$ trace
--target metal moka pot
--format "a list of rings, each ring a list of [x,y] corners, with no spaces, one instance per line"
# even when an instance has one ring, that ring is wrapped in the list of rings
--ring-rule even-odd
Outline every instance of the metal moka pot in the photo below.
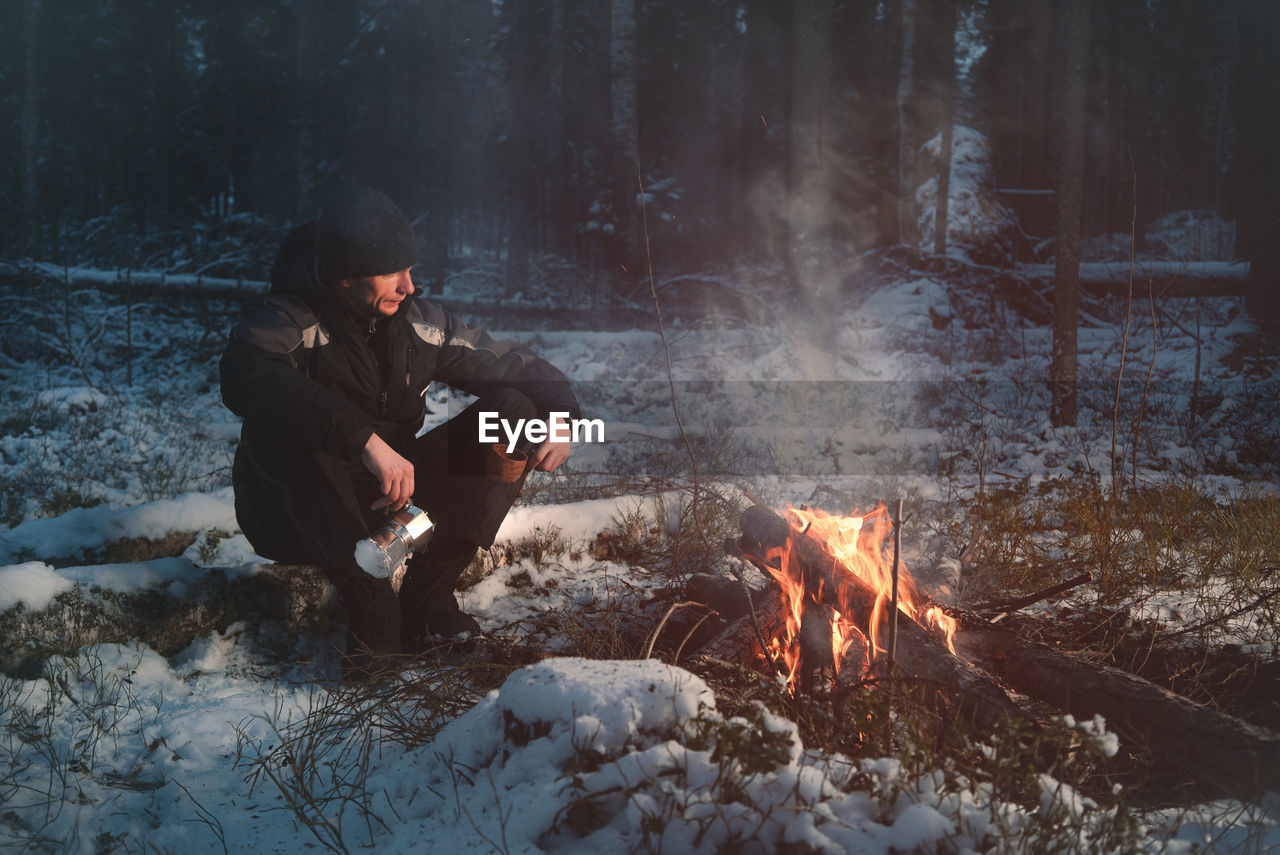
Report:
[[[358,565],[366,572],[378,578],[388,578],[414,552],[423,548],[430,539],[433,523],[424,511],[410,503],[390,518],[384,526],[356,543],[354,555]]]

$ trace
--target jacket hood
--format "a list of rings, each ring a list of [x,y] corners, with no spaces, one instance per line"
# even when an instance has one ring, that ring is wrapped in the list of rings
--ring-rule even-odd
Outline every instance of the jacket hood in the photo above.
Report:
[[[316,243],[317,225],[313,220],[296,227],[285,237],[278,250],[270,272],[270,293],[301,293],[327,290],[318,278],[316,261],[317,257]]]

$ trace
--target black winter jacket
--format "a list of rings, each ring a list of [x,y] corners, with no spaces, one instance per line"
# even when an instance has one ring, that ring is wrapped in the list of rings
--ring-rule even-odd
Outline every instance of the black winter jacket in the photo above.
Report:
[[[534,401],[544,419],[552,410],[580,414],[566,376],[520,344],[497,341],[433,303],[420,298],[406,299],[393,317],[371,321],[352,311],[336,292],[323,286],[315,275],[314,223],[295,229],[283,243],[272,270],[270,294],[245,304],[219,364],[224,404],[244,420],[234,470],[237,517],[247,538],[261,555],[281,561],[330,563],[348,558],[355,539],[364,535],[376,520],[367,509],[371,476],[359,461],[369,435],[375,432],[400,452],[423,424],[427,385],[438,381],[477,396],[494,387],[513,387]]]

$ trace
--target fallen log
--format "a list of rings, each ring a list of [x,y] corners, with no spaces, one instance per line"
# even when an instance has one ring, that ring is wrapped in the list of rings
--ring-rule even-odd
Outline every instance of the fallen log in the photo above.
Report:
[[[735,582],[722,580],[723,593],[716,591],[716,597],[708,597],[708,604],[728,615],[733,615],[724,629],[697,651],[699,655],[741,663],[761,661],[769,662],[773,670],[777,670],[776,663],[772,663],[770,652],[762,649],[758,639],[768,640],[785,634],[786,610],[780,592],[775,588],[758,589],[747,592]],[[751,598],[750,605],[743,597],[741,609],[735,607],[730,610],[718,605],[718,597],[738,603],[734,588]],[[704,578],[700,583],[708,593],[713,587]]]
[[[1019,636],[970,615],[963,615],[954,641],[958,652],[1013,688],[1082,719],[1102,715],[1108,726],[1133,744],[1149,751],[1153,760],[1161,765],[1171,764],[1193,775],[1196,780],[1229,795],[1251,800],[1270,790],[1280,790],[1280,734],[1251,724],[1178,695],[1133,674],[1099,663],[1093,663]]]
[[[1091,293],[1125,296],[1132,291],[1134,297],[1141,298],[1152,294],[1160,298],[1177,298],[1243,296],[1250,267],[1245,263],[1155,261],[1137,263],[1131,268],[1127,262],[1088,262],[1079,264],[1079,287]],[[1017,272],[1035,284],[1047,287],[1053,283],[1054,266],[1044,264],[1027,264],[1018,266]]]
[[[980,727],[989,728],[1006,716],[1023,716],[1022,711],[996,682],[969,663],[955,656],[928,630],[903,615],[898,628],[896,677],[905,681],[914,681],[939,689],[956,710],[958,715],[971,720]],[[733,620],[714,638],[698,650],[698,656],[741,663],[766,662],[769,667],[785,675],[786,669],[770,652],[760,649],[751,614]],[[824,637],[817,628],[802,631],[807,640],[798,671],[803,690],[810,689],[817,675],[825,676],[833,666],[828,622]],[[775,588],[756,592],[754,598],[755,622],[765,640],[785,637],[787,610],[781,592]],[[845,657],[840,667],[842,673],[859,673],[862,665],[860,649]],[[822,658],[824,641],[826,657]]]
[[[267,622],[282,622],[292,633],[331,635],[342,618],[335,591],[317,567],[306,565],[272,565],[250,574],[231,576],[214,569],[189,586],[166,585],[123,594],[78,583],[37,610],[21,603],[0,613],[0,674],[29,679],[36,676],[48,657],[72,654],[85,645],[140,641],[165,656],[173,656],[198,639],[242,621],[254,626]]]

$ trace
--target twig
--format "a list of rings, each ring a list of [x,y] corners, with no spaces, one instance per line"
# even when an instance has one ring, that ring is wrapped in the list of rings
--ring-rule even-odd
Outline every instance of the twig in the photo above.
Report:
[[[895,504],[893,515],[893,544],[891,606],[889,616],[889,630],[887,667],[888,685],[888,713],[886,717],[886,745],[892,750],[893,741],[892,720],[894,705],[894,684],[899,603],[900,553],[903,501],[899,498]]]
[[[755,505],[759,508],[767,510],[772,510],[756,493],[746,486],[739,486],[740,491]]]
[[[1077,587],[1093,580],[1094,576],[1091,572],[1086,572],[1081,575],[1028,595],[1018,598],[979,605],[972,608],[975,613],[988,612],[1001,612],[997,616],[991,619],[992,623],[998,622],[1011,613],[1029,605],[1036,603]]]
[[[206,808],[190,791],[186,786],[176,779],[169,779],[181,789],[196,807],[199,822],[203,823],[211,829],[219,843],[224,854],[228,853],[223,826],[217,817]]]
[[[706,608],[705,604],[700,603],[693,601],[684,601],[686,602],[673,603],[666,611],[649,637],[643,658],[648,659],[652,658],[652,653],[656,640],[668,619],[678,609],[691,606],[700,606]]]
[[[710,610],[699,618],[681,641],[674,654],[672,660],[672,664],[677,663],[685,646],[690,639],[701,625],[715,612]]]
[[[899,598],[900,562],[900,553],[903,501],[898,499],[895,505],[895,509],[892,520],[894,528],[893,539],[891,606],[890,610],[888,660],[891,672],[896,658],[896,646]]]
[[[491,770],[487,772],[497,811],[501,841],[501,845],[484,833],[465,805],[461,805],[461,810],[478,836],[498,852],[504,855],[509,855],[510,851],[506,837],[506,827],[512,808],[508,808],[504,814]]]
[[[786,677],[787,673],[785,669],[779,665],[772,655],[759,623],[750,587],[743,576],[734,568],[732,572],[742,588],[746,597],[751,624],[762,653],[769,667],[776,675]]]
[[[1148,299],[1152,328],[1152,357],[1148,365],[1133,431],[1132,464],[1132,489],[1136,495],[1138,484],[1138,454],[1142,423],[1149,397],[1156,362],[1159,352],[1159,332],[1154,279],[1148,277]]]
[[[1134,272],[1136,252],[1136,222],[1137,218],[1136,183],[1136,172],[1130,151],[1130,161],[1133,208],[1130,221],[1130,240],[1125,321],[1122,328],[1121,348],[1116,376],[1112,415],[1111,436],[1111,453],[1110,458],[1112,495],[1118,495],[1121,474],[1118,467],[1117,451],[1119,428],[1119,411],[1122,388],[1122,381],[1125,367],[1133,309],[1134,289]]]

